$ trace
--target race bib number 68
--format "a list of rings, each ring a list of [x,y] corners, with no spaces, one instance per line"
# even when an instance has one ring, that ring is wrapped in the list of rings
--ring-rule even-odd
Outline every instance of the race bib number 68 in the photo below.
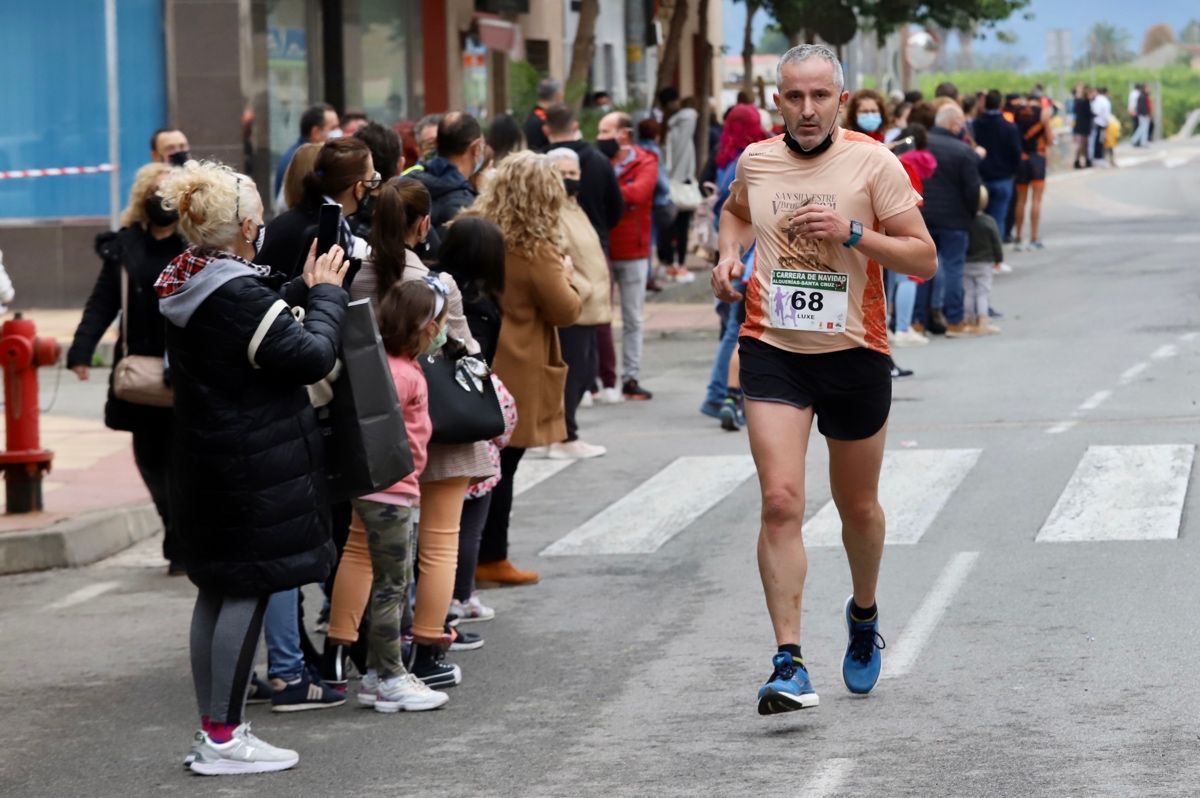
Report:
[[[838,333],[844,332],[848,309],[849,276],[843,273],[784,270],[773,270],[771,274],[770,303],[770,314],[771,326],[776,329],[811,332]]]

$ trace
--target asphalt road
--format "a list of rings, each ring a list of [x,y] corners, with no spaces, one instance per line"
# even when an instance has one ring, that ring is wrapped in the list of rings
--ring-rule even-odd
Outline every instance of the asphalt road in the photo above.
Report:
[[[650,342],[643,382],[657,394],[651,403],[583,411],[586,438],[609,446],[610,455],[550,474],[545,462],[528,466],[544,479],[517,498],[513,560],[543,574],[538,586],[484,594],[497,611],[483,650],[457,655],[466,677],[440,712],[383,716],[354,707],[285,716],[251,708],[256,734],[302,752],[301,765],[286,774],[210,781],[181,769],[196,719],[185,647],[193,588],[161,574],[152,542],[86,569],[0,578],[0,794],[18,796],[255,795],[652,796],[1190,796],[1200,794],[1200,698],[1188,681],[1200,647],[1192,612],[1200,592],[1200,489],[1191,475],[1200,414],[1200,280],[1195,273],[1200,231],[1200,143],[1152,150],[1153,159],[1115,171],[1070,175],[1049,184],[1044,252],[1010,254],[1014,272],[997,279],[993,301],[1005,313],[1000,336],[899,350],[897,358],[917,375],[896,385],[883,492],[892,524],[879,595],[886,675],[869,698],[851,697],[839,682],[848,573],[839,547],[812,545],[805,608],[804,650],[822,706],[765,720],[756,714],[755,690],[768,674],[773,646],[754,561],[757,495],[744,433],[725,433],[697,412],[715,341],[688,336]],[[815,441],[810,451],[809,543],[833,542],[824,447]],[[86,405],[65,380],[62,408]]]

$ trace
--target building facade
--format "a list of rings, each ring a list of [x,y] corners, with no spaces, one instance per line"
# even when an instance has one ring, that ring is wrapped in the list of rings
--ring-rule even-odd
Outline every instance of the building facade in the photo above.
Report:
[[[149,159],[149,137],[158,127],[176,127],[187,133],[193,157],[217,159],[251,174],[270,208],[273,171],[282,153],[297,139],[299,115],[314,102],[325,102],[387,124],[460,107],[486,118],[511,109],[510,79],[517,70],[527,77],[567,75],[578,18],[578,0],[116,0],[118,158],[116,204],[111,200],[108,110],[105,35],[105,0],[43,0],[6,8],[0,31],[0,63],[9,79],[9,102],[0,118],[0,248],[17,289],[16,307],[81,307],[101,265],[93,250],[94,238],[126,203],[134,172]],[[657,71],[655,23],[659,0],[601,0],[590,87],[608,90],[617,104],[649,104]],[[698,20],[691,18],[684,37],[677,83],[684,96],[694,93],[701,72],[696,67]],[[714,42],[715,80],[720,81],[721,3],[710,2],[710,38]],[[10,173],[89,166],[90,173],[19,177]]]

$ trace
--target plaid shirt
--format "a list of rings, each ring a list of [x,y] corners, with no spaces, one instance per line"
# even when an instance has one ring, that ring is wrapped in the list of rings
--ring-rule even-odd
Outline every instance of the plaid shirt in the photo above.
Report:
[[[168,297],[176,293],[193,277],[198,274],[210,263],[215,260],[232,260],[243,264],[265,277],[270,271],[269,267],[251,263],[231,253],[212,250],[202,250],[196,247],[190,247],[172,260],[160,275],[155,284],[156,293],[160,299]]]

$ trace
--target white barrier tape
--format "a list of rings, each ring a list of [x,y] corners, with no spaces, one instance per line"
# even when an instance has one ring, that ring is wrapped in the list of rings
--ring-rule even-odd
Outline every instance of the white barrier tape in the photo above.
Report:
[[[114,166],[106,163],[93,166],[69,167],[4,171],[0,171],[0,180],[9,179],[88,174],[95,174],[113,172]]]

